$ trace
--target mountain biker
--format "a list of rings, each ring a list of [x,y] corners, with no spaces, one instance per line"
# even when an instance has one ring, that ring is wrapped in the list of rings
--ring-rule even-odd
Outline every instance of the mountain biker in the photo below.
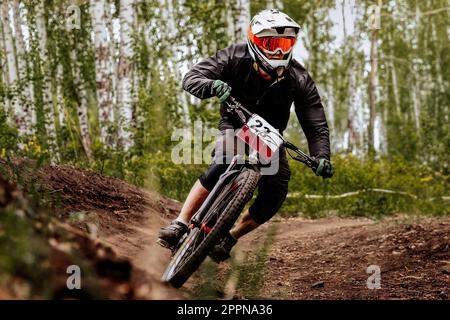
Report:
[[[300,26],[287,15],[275,9],[261,11],[255,15],[248,26],[247,43],[234,44],[201,61],[189,70],[183,80],[183,89],[201,99],[217,96],[221,104],[219,128],[222,134],[216,143],[213,161],[208,169],[194,184],[177,218],[168,226],[160,230],[158,243],[166,247],[175,246],[188,229],[188,224],[192,216],[200,207],[228,165],[218,161],[219,150],[223,153],[227,147],[226,140],[235,138],[229,135],[230,129],[239,129],[239,124],[227,114],[224,103],[231,93],[245,107],[261,116],[282,133],[286,128],[293,102],[296,114],[307,139],[310,153],[320,162],[314,174],[328,179],[333,176],[334,170],[330,162],[330,151],[329,132],[323,106],[314,82],[303,66],[292,57]],[[275,175],[262,175],[258,185],[258,194],[252,206],[244,212],[239,222],[211,251],[210,256],[215,262],[221,262],[230,257],[230,251],[239,238],[271,219],[279,209],[287,196],[290,171],[285,151],[282,150],[279,160],[279,168]]]

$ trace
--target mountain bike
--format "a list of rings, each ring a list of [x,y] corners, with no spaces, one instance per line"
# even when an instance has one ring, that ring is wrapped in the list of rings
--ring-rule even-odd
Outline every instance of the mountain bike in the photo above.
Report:
[[[308,156],[293,144],[285,140],[281,134],[264,119],[258,115],[252,113],[234,98],[230,96],[225,102],[226,111],[236,117],[243,126],[235,134],[248,146],[250,151],[248,157],[238,154],[234,156],[226,171],[221,175],[215,186],[196,213],[191,218],[188,231],[172,249],[172,257],[162,277],[162,282],[167,282],[176,288],[180,288],[197,269],[206,258],[210,251],[233,226],[246,205],[252,198],[261,176],[261,169],[268,165],[274,154],[281,148],[285,148],[287,152],[293,159],[301,162],[315,170],[319,162],[313,157]]]

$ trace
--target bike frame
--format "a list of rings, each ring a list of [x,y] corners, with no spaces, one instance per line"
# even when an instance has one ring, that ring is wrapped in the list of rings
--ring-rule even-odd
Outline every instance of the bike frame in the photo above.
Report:
[[[201,206],[191,219],[190,224],[195,227],[201,227],[201,222],[204,218],[204,214],[208,211],[210,207],[216,200],[217,195],[221,192],[226,185],[234,178],[238,176],[241,171],[247,166],[250,166],[249,162],[244,160],[243,155],[235,155],[226,171],[222,174],[213,189],[205,200]],[[254,165],[255,169],[258,167]],[[259,170],[256,171],[259,172]]]

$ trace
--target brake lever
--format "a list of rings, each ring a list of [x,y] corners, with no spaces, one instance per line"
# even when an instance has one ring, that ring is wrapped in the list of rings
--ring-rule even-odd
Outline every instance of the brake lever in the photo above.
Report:
[[[246,118],[244,114],[241,110],[236,109],[235,111],[241,122],[244,123],[246,122]]]
[[[238,108],[241,107],[242,107],[239,103],[234,97],[231,96],[227,99],[226,104],[227,112],[230,113],[234,113],[238,117],[241,122],[241,123],[245,123],[247,120],[243,111]]]

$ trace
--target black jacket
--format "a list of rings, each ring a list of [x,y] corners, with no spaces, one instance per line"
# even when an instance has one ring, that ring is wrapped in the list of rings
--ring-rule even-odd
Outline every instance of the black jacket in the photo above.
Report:
[[[257,113],[282,133],[286,128],[289,119],[292,102],[294,102],[296,114],[308,141],[310,154],[316,157],[330,159],[330,151],[329,132],[325,115],[319,94],[313,80],[301,64],[293,59],[284,79],[273,84],[269,81],[265,81],[253,67],[253,61],[248,51],[246,43],[230,46],[217,52],[214,56],[204,59],[195,65],[188,71],[183,80],[183,88],[190,93],[201,99],[209,98],[215,95],[212,88],[214,80],[219,79],[229,84],[232,89],[232,95],[252,112]],[[237,128],[237,123],[226,114],[222,105],[221,107],[221,118],[219,126],[220,130]]]

